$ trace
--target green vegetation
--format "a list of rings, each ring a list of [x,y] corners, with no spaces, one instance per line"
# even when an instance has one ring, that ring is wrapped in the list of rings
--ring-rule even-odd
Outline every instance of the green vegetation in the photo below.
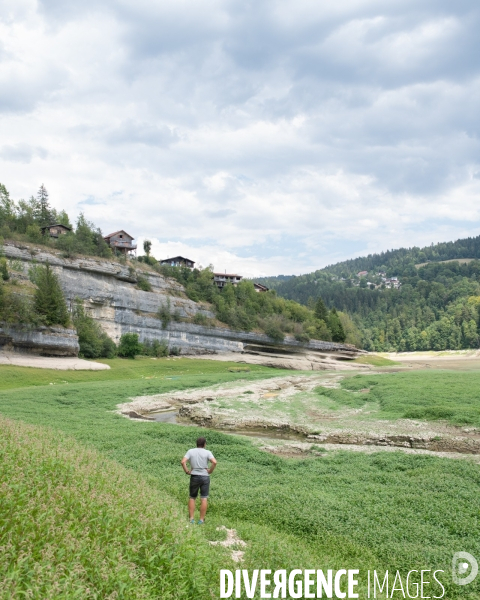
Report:
[[[353,362],[361,364],[368,364],[377,367],[386,367],[391,366],[400,365],[401,363],[393,361],[389,359],[376,355],[369,355],[365,356],[361,356],[353,360]]]
[[[478,348],[480,340],[480,236],[455,242],[439,244],[424,248],[400,249],[342,262],[310,274],[297,277],[259,280],[277,291],[281,296],[304,304],[313,308],[320,296],[328,307],[333,308],[351,316],[356,328],[361,332],[360,344],[367,350],[378,352]],[[382,281],[382,273],[387,277],[397,276],[401,284],[400,289],[386,289]],[[454,261],[461,258],[472,258],[470,262]],[[359,277],[361,271],[366,271],[367,275]],[[452,260],[454,262],[426,262]],[[372,289],[366,285],[371,282]]]
[[[165,276],[176,278],[185,287],[188,297],[195,301],[202,301],[211,303],[217,319],[235,329],[249,331],[256,329],[264,332],[275,341],[282,341],[286,334],[292,334],[300,342],[307,342],[311,339],[344,342],[354,344],[359,343],[360,335],[347,315],[338,315],[334,309],[320,313],[295,302],[278,297],[275,292],[257,293],[251,281],[243,280],[236,286],[228,284],[221,290],[213,284],[213,273],[210,267],[201,270],[158,265],[154,267]],[[168,321],[169,309],[162,307],[159,316],[164,323]],[[346,320],[346,330],[342,319]]]
[[[126,333],[121,336],[120,341],[118,348],[118,354],[122,357],[134,359],[141,352],[142,348],[139,342],[139,338],[138,334],[132,333]]]
[[[65,300],[63,293],[56,275],[52,270],[49,264],[45,266],[37,266],[35,270],[35,277],[34,282],[37,287],[35,291],[34,303],[35,311],[40,317],[43,323],[48,326],[53,325],[60,325],[66,328],[69,324],[70,320]]]
[[[59,212],[50,206],[48,192],[42,184],[36,197],[32,196],[27,201],[23,200],[15,202],[4,185],[0,183],[0,238],[27,241],[57,248],[63,251],[66,257],[71,256],[76,253],[95,255],[108,258],[113,256],[111,249],[104,240],[100,229],[86,219],[82,212],[78,217],[74,232],[67,213],[63,210]],[[72,229],[69,233],[60,235],[56,240],[47,235],[43,235],[41,228],[53,224],[61,224]]]
[[[389,374],[385,373],[378,375],[359,375],[342,381],[342,390],[326,390],[324,395],[336,400],[334,396],[330,395],[330,391],[346,394],[368,388],[370,393],[361,395],[361,400],[379,402],[380,411],[376,416],[389,419],[406,418],[429,420],[443,419],[455,425],[480,425],[480,372],[464,372],[460,375],[452,371],[415,371]]]
[[[1,436],[0,441],[0,478],[2,482],[0,510],[0,571],[2,579],[0,598],[76,598],[80,599],[111,598],[154,599],[207,597],[218,588],[215,563],[220,560],[219,554],[209,549],[195,530],[183,527],[178,504],[150,486],[144,478],[137,476],[92,450],[88,450],[56,431],[34,427],[0,417]]]
[[[476,581],[466,589],[451,585],[451,554],[459,548],[480,556],[478,505],[480,482],[478,466],[466,460],[449,460],[426,456],[405,455],[399,452],[368,454],[337,452],[299,460],[286,459],[260,451],[247,439],[198,428],[147,422],[133,422],[114,413],[115,406],[131,397],[242,379],[246,381],[286,373],[250,366],[251,372],[233,373],[228,370],[237,365],[201,360],[144,359],[132,361],[120,360],[105,361],[114,367],[111,371],[60,373],[69,383],[11,389],[0,394],[0,412],[8,417],[50,427],[75,438],[79,443],[93,448],[148,480],[148,487],[157,490],[166,504],[169,497],[182,506],[181,526],[186,525],[187,480],[179,466],[179,458],[202,432],[220,463],[212,478],[212,493],[206,528],[194,533],[209,539],[220,539],[216,526],[234,527],[247,545],[243,568],[352,568],[403,571],[425,568],[445,569],[443,580],[449,600],[478,598],[480,583]],[[370,396],[382,385],[398,398],[409,389],[415,405],[420,405],[412,391],[422,385],[421,378],[429,377],[423,388],[431,388],[433,398],[443,389],[443,398],[455,398],[459,407],[474,405],[474,392],[480,382],[480,373],[462,374],[463,386],[458,385],[458,374],[438,372],[353,377],[344,383],[355,389],[371,388]],[[141,478],[136,491],[128,482],[124,496],[120,484],[112,501],[112,524],[119,526],[118,541],[129,545],[123,534],[127,525],[116,522],[116,502],[128,516],[136,506],[127,502],[128,489],[133,503],[146,486]],[[33,369],[0,367],[0,383],[6,388],[10,376],[10,384],[31,385]],[[221,568],[231,568],[226,552],[224,560],[215,555],[214,580]],[[145,493],[152,506],[144,518],[148,521],[159,505],[148,489]],[[58,372],[45,372],[45,382],[59,378]],[[194,558],[184,560],[179,568],[188,571]],[[96,529],[91,528],[92,544],[97,544]],[[406,374],[418,379],[410,383],[402,379]],[[115,572],[116,554],[107,573]],[[346,387],[341,392],[355,397]],[[52,563],[58,555],[45,557]],[[198,593],[191,598],[210,597]],[[439,587],[431,595],[439,595]],[[365,579],[360,586],[365,591]]]
[[[246,367],[238,367],[237,363],[229,362],[220,363],[213,361],[198,359],[176,358],[157,360],[138,355],[135,361],[120,358],[96,360],[110,366],[110,370],[92,371],[53,371],[45,369],[0,365],[0,391],[26,387],[84,383],[118,382],[131,380],[141,382],[150,381],[154,385],[164,379],[168,381],[174,376],[177,385],[184,385],[188,387],[203,385],[211,385],[224,381],[224,376],[231,369],[235,371],[251,371],[254,379],[258,378],[273,377],[283,373],[282,371],[269,369],[258,365],[250,365]],[[206,376],[200,378],[200,383],[195,383],[199,376]],[[227,380],[234,380],[238,377],[232,377]]]
[[[93,318],[86,314],[84,307],[80,300],[75,303],[73,314],[73,323],[77,332],[80,348],[80,356],[84,358],[113,358],[116,354],[116,348],[115,344],[101,328],[97,322]]]

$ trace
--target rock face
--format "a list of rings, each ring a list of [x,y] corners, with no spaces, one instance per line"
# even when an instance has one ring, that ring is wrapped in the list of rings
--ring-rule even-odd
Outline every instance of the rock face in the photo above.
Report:
[[[247,362],[297,369],[319,369],[332,368],[332,364],[350,360],[362,352],[350,346],[318,341],[302,344],[290,337],[279,343],[273,342],[267,335],[234,331],[221,327],[204,327],[191,322],[197,313],[209,318],[215,318],[206,305],[194,302],[186,297],[184,289],[178,282],[155,273],[142,272],[142,276],[148,280],[152,288],[150,293],[137,288],[138,276],[134,269],[114,261],[94,258],[63,258],[53,250],[49,252],[8,242],[4,247],[6,257],[15,261],[15,277],[28,278],[28,269],[33,262],[50,264],[58,276],[68,304],[72,308],[76,299],[81,299],[86,309],[114,341],[118,342],[122,334],[130,332],[138,333],[140,341],[167,340],[170,346],[176,346],[182,354],[202,354],[233,353]],[[177,320],[173,320],[164,328],[156,314],[161,306],[167,307]],[[60,345],[63,349],[66,345],[61,341]]]
[[[78,338],[74,329],[65,329],[61,327],[40,327],[32,329],[24,327],[5,326],[0,328],[0,348],[4,351],[16,351],[33,353],[45,356],[62,356],[69,357],[78,355],[79,349]]]

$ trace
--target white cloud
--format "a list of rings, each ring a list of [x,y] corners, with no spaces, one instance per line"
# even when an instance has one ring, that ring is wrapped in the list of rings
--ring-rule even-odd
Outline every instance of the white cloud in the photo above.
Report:
[[[354,0],[323,4],[309,0],[246,4],[235,0],[199,4],[190,0],[171,4],[117,0],[95,2],[7,0],[0,9],[0,179],[16,198],[28,197],[44,182],[54,205],[75,216],[81,210],[105,230],[123,228],[139,238],[154,239],[153,254],[185,253],[202,264],[212,263],[220,270],[237,270],[251,275],[304,272],[355,254],[478,234],[480,225],[478,201],[480,186],[478,103],[480,89],[478,24],[479,10],[474,0],[457,4],[433,2]]]

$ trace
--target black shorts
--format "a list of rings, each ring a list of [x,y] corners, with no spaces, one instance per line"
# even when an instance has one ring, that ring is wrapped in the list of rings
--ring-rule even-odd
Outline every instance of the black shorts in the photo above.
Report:
[[[209,492],[210,480],[210,476],[196,475],[191,475],[190,480],[190,498],[197,498],[199,489],[201,498],[208,498]]]

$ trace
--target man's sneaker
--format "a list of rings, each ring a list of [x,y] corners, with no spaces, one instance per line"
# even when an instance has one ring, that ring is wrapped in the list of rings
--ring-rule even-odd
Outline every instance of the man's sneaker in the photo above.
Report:
[[[190,520],[190,524],[195,524],[195,520],[193,518],[191,519]]]
[[[199,520],[198,523],[200,525],[204,525],[204,521],[203,520]]]

